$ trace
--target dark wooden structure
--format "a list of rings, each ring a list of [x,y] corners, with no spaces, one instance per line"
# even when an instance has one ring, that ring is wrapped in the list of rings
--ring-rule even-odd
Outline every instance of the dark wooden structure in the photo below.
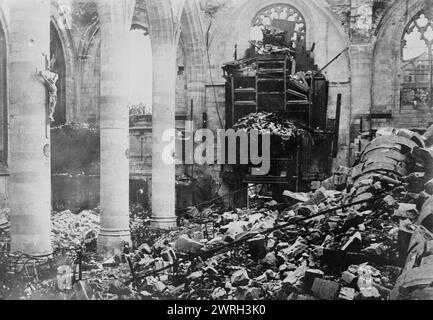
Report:
[[[274,198],[279,199],[283,190],[302,191],[308,190],[311,181],[324,179],[331,173],[334,133],[327,122],[328,90],[328,83],[324,76],[315,72],[307,72],[303,83],[292,76],[292,58],[285,54],[268,54],[228,64],[223,67],[226,80],[226,129],[232,128],[238,120],[252,113],[263,112],[279,112],[287,118],[299,122],[310,129],[311,139],[297,138],[287,142],[276,136],[271,137],[271,170],[267,176],[251,176],[251,166],[245,165],[237,165],[234,171],[239,174],[238,187],[242,188],[247,184],[269,184],[274,192]],[[255,69],[245,67],[245,65],[253,65]]]

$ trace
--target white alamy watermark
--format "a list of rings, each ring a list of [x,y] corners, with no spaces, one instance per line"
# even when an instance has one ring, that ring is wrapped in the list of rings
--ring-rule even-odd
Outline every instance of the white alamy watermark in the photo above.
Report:
[[[270,133],[252,129],[247,131],[243,130],[236,131],[232,129],[225,130],[219,129],[215,132],[209,129],[200,129],[196,131],[192,130],[192,122],[186,120],[185,127],[185,131],[181,134],[183,139],[178,139],[180,132],[175,129],[168,129],[163,133],[162,140],[165,145],[162,154],[162,161],[168,165],[176,164],[221,165],[252,165],[252,170],[251,174],[257,176],[263,176],[268,174],[270,169]]]

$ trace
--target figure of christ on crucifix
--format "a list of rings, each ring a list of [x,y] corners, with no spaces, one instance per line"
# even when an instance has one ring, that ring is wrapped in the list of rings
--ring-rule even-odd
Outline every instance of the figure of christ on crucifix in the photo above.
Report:
[[[50,62],[48,62],[48,58],[45,54],[46,62],[46,70],[37,70],[38,75],[40,75],[44,81],[47,87],[49,95],[49,110],[48,115],[50,122],[54,122],[55,120],[53,117],[55,109],[57,102],[57,88],[56,84],[59,78],[58,74],[53,72],[54,66],[56,59],[54,55],[52,57]]]

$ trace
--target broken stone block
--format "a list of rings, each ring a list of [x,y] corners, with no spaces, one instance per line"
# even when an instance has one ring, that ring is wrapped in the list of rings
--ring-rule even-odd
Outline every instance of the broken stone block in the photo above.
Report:
[[[289,243],[285,242],[281,242],[277,244],[277,250],[281,250],[289,247],[290,245]]]
[[[150,247],[147,243],[143,243],[138,249],[138,251],[144,254],[150,255],[151,253],[152,255],[152,251]]]
[[[151,293],[145,290],[141,290],[143,291],[140,291],[140,295],[144,297],[145,298],[149,298],[153,295]]]
[[[222,299],[227,293],[225,289],[223,288],[215,288],[211,295],[212,299],[217,300]]]
[[[376,288],[372,286],[371,287],[365,288],[361,288],[360,291],[360,298],[364,300],[376,300],[381,299],[381,296],[377,288]]]
[[[310,201],[312,202],[311,204],[319,205],[320,203],[324,202],[327,198],[326,194],[326,190],[324,189],[317,189],[312,196]]]
[[[164,260],[161,258],[156,258],[154,261],[154,270],[158,270],[164,268],[165,266]]]
[[[273,208],[278,205],[278,202],[274,200],[270,201],[266,203],[265,202],[265,207],[269,208]]]
[[[293,245],[287,248],[281,250],[280,252],[288,258],[288,259],[295,258],[299,255],[303,253],[308,247],[309,246],[304,243],[304,239],[300,237],[299,237]]]
[[[355,289],[346,287],[342,287],[340,291],[339,297],[337,297],[341,300],[346,300],[351,301],[355,299],[356,295]]]
[[[270,238],[267,240],[266,249],[268,251],[273,250],[275,248],[276,242],[274,239]]]
[[[346,271],[342,273],[341,279],[346,283],[350,285],[354,284],[354,283],[357,278],[357,276],[352,273],[348,271]]]
[[[287,271],[293,271],[297,269],[298,268],[295,264],[291,263],[288,263],[287,266]]]
[[[231,279],[231,285],[236,287],[237,286],[243,286],[248,284],[250,279],[246,270],[245,269],[241,269],[241,270],[236,271],[232,274]]]
[[[297,285],[300,280],[304,278],[306,270],[307,270],[306,263],[304,263],[294,271],[290,272],[283,281],[282,283],[284,287],[291,289]]]
[[[164,283],[168,281],[169,279],[169,278],[168,274],[160,274],[158,277],[158,279]]]
[[[235,221],[233,220],[233,216],[232,212],[226,212],[222,214],[222,216],[223,222],[227,223]]]
[[[349,252],[357,252],[361,251],[362,245],[362,237],[360,232],[356,232],[346,243],[341,249],[341,250]]]
[[[420,215],[417,221],[417,225],[421,225],[431,232],[433,232],[433,197],[430,197],[430,198],[426,200],[422,207],[420,214]]]
[[[177,252],[184,253],[198,253],[202,249],[204,245],[198,242],[191,239],[186,235],[181,235],[177,240],[175,244],[175,248]]]
[[[120,261],[121,260],[119,260],[114,257],[111,257],[107,259],[102,263],[103,268],[104,267],[114,267],[118,265],[119,265]]]
[[[283,272],[288,271],[287,264],[283,263],[285,264],[280,265],[279,268],[279,272]]]
[[[258,282],[263,282],[268,281],[267,275],[268,274],[264,273],[263,274],[253,279]]]
[[[312,286],[316,278],[323,278],[324,276],[324,272],[320,270],[316,269],[310,269],[306,270],[304,278],[304,283],[306,287],[306,288],[310,289]]]
[[[310,200],[310,198],[308,194],[304,193],[295,193],[287,190],[283,192],[283,196],[288,197],[295,200],[299,202],[306,202]]]
[[[266,254],[265,258],[263,258],[261,262],[266,265],[270,267],[273,267],[277,265],[277,260],[276,256],[274,252],[269,252],[271,253]]]
[[[187,277],[187,279],[193,280],[197,280],[202,278],[203,276],[203,272],[201,271],[198,271],[194,272]]]
[[[248,222],[235,221],[230,223],[227,226],[227,230],[225,234],[225,238],[224,241],[228,242],[232,242],[236,240],[237,236],[241,234],[245,231],[245,226],[247,223]]]
[[[332,300],[336,299],[339,293],[340,287],[339,283],[318,278],[317,277],[314,281],[312,288],[312,291],[315,296],[321,299],[328,300]]]
[[[389,195],[384,198],[383,199],[383,200],[388,206],[393,207],[397,205],[397,201],[391,196]]]
[[[263,218],[263,214],[259,213],[255,214],[253,214],[248,217],[248,223],[252,225],[253,225],[258,222]]]
[[[399,207],[394,211],[394,216],[397,217],[405,219],[416,220],[418,217],[418,211],[415,204],[399,203]]]
[[[386,251],[387,247],[381,243],[376,243],[372,244],[368,247],[362,250],[362,251],[367,253],[369,254],[380,255],[384,253]]]
[[[246,299],[251,300],[257,300],[261,298],[264,294],[264,293],[263,289],[255,287],[248,289],[246,295]]]
[[[419,267],[412,268],[407,271],[404,278],[404,282],[402,286],[404,288],[411,288],[421,286],[427,286],[432,284],[433,282],[433,269],[431,265],[427,264],[426,264]]]
[[[272,270],[268,270],[264,273],[266,273],[267,279],[279,279],[279,275]]]
[[[157,281],[152,284],[152,288],[155,292],[160,293],[162,293],[167,288],[165,284],[161,281]]]

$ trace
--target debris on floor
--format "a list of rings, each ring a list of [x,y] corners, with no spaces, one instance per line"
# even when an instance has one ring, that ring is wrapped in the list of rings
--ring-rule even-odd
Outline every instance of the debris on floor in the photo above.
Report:
[[[29,281],[22,294],[23,299],[54,295],[60,299],[209,299],[240,300],[250,299],[263,300],[276,299],[307,300],[322,299],[356,300],[421,299],[433,296],[433,202],[430,171],[423,170],[431,160],[431,154],[422,137],[407,131],[391,131],[392,135],[385,136],[383,131],[366,148],[353,168],[339,168],[334,176],[325,181],[312,192],[298,193],[288,190],[283,193],[287,203],[282,206],[275,201],[257,199],[250,208],[239,208],[229,211],[213,206],[200,211],[196,208],[189,208],[183,224],[174,230],[165,232],[151,230],[143,217],[132,219],[133,247],[126,246],[123,253],[102,262],[94,253],[99,221],[98,211],[85,211],[77,215],[67,212],[53,214],[53,244],[58,247],[85,244],[85,251],[81,261],[82,279],[74,283],[69,290],[59,291],[58,277]],[[419,149],[425,150],[426,154],[419,158]]]

